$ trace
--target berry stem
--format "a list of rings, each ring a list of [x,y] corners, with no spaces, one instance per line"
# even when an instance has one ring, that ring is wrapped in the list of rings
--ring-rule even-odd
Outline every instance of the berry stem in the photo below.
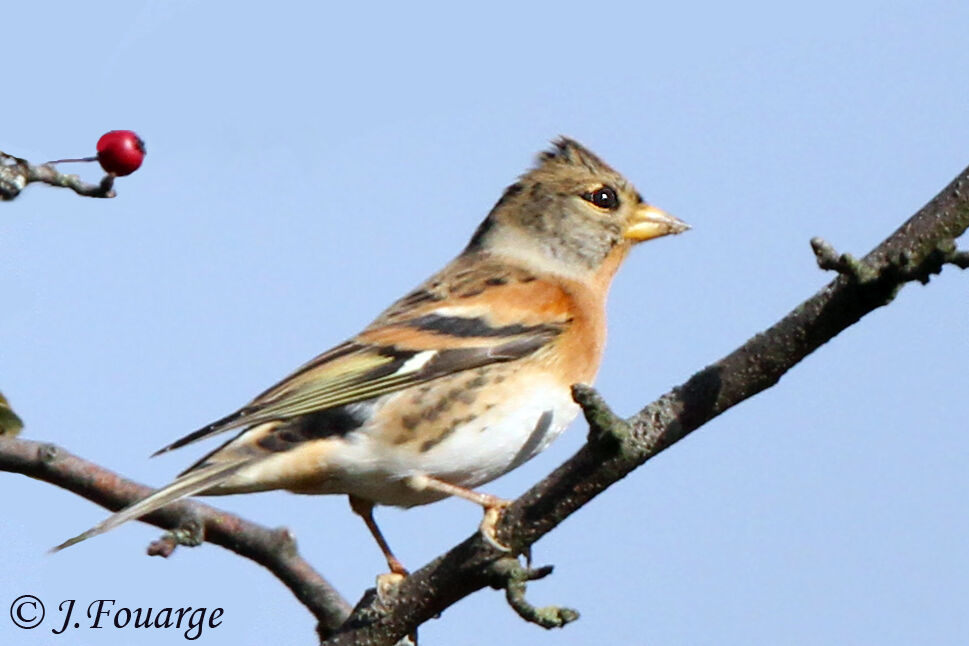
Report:
[[[91,162],[99,160],[97,156],[92,156],[94,157],[74,158],[62,159],[51,161],[44,163],[47,165],[62,163],[87,162]]]

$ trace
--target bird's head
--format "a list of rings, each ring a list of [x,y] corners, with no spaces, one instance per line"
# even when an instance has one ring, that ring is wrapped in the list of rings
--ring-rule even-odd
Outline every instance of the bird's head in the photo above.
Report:
[[[468,250],[484,250],[538,264],[544,269],[567,275],[578,276],[597,273],[610,258],[621,259],[632,244],[667,235],[680,233],[691,228],[680,220],[645,202],[632,184],[586,148],[573,140],[562,137],[553,142],[553,148],[539,155],[536,165],[508,187],[472,239]]]

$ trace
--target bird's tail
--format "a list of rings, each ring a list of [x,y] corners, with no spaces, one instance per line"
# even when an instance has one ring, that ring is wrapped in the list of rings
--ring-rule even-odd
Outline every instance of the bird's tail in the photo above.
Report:
[[[179,499],[202,492],[227,480],[240,470],[259,459],[254,456],[245,456],[235,460],[202,466],[184,474],[168,485],[152,493],[145,498],[119,511],[92,528],[52,548],[50,552],[56,552],[92,537],[106,532],[130,520],[141,517]]]

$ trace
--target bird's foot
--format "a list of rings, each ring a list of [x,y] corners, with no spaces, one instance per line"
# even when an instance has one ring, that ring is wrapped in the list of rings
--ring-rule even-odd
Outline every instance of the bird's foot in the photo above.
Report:
[[[415,474],[408,479],[408,485],[417,491],[428,489],[448,495],[459,497],[479,505],[484,509],[484,517],[479,527],[484,540],[495,548],[503,552],[512,552],[510,548],[499,541],[496,536],[496,527],[503,511],[512,502],[493,495],[476,491],[457,485],[452,484],[424,474]]]
[[[506,553],[511,553],[512,549],[498,540],[496,533],[497,525],[505,508],[509,506],[512,502],[499,498],[495,498],[493,503],[484,507],[484,517],[479,527],[481,533],[484,540],[490,545],[496,549]]]

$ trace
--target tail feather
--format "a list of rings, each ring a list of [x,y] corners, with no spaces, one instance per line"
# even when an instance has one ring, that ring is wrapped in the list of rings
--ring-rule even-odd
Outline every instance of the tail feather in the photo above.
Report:
[[[243,408],[229,415],[207,425],[177,440],[154,452],[150,457],[155,457],[173,450],[234,428],[249,424],[244,417],[251,411],[247,408]]]
[[[225,481],[240,470],[258,460],[258,456],[246,456],[233,461],[206,465],[181,476],[170,484],[152,493],[145,498],[119,511],[92,528],[52,548],[50,552],[56,552],[90,538],[106,532],[128,521],[141,517],[182,498],[201,492]]]

